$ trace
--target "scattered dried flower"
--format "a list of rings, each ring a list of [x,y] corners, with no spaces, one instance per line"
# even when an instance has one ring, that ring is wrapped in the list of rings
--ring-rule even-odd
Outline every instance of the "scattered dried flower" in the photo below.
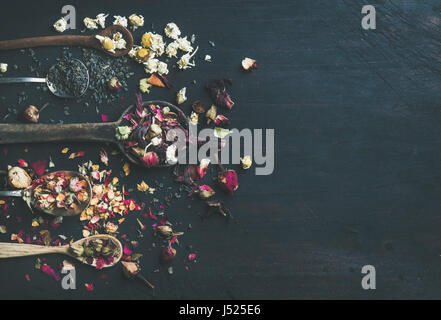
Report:
[[[258,68],[256,61],[256,60],[249,58],[244,58],[241,63],[244,70],[249,71],[253,69]]]
[[[219,79],[210,82],[206,84],[206,88],[208,89],[211,96],[213,100],[217,106],[225,108],[231,110],[234,105],[234,103],[229,95],[226,90],[226,85],[231,86],[233,82],[229,79]]]

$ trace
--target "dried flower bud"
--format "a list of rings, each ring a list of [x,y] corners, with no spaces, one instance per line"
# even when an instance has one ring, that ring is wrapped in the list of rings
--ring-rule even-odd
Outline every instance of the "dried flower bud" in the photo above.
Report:
[[[208,167],[210,163],[210,159],[206,158],[202,159],[201,160],[199,166],[197,168],[197,172],[201,180],[204,177],[207,171]]]
[[[204,106],[202,102],[198,100],[198,101],[193,102],[192,107],[193,111],[199,114],[201,114],[205,112],[205,110]]]
[[[230,192],[231,195],[235,194],[234,193],[238,188],[238,182],[237,173],[233,170],[226,170],[228,171],[220,172],[218,175],[218,181],[221,187],[225,189],[226,191]]]
[[[14,188],[23,189],[29,187],[31,184],[32,180],[28,173],[23,169],[19,167],[8,167],[8,182],[10,186]]]
[[[176,250],[169,245],[170,246],[164,247],[162,249],[160,255],[160,261],[163,265],[172,261],[176,255]]]
[[[245,156],[244,157],[240,159],[241,163],[243,169],[249,169],[251,167],[252,163],[251,157],[247,155]]]
[[[157,165],[159,160],[157,154],[154,152],[148,152],[143,156],[142,160],[144,164],[148,169]]]
[[[112,78],[112,79],[108,81],[108,88],[113,91],[117,91],[121,89],[121,84],[117,78]]]
[[[198,194],[199,192],[199,196],[203,199],[207,199],[211,197],[215,194],[215,192],[210,186],[206,185],[202,185],[197,189],[199,189]]]
[[[212,105],[208,111],[206,112],[207,124],[211,123],[210,122],[215,120],[217,113],[217,109],[215,105]]]
[[[234,105],[234,103],[229,95],[226,90],[226,85],[230,86],[232,85],[232,81],[228,79],[219,79],[210,82],[206,84],[206,88],[209,90],[211,97],[217,106],[226,108],[227,109],[231,110]]]
[[[227,126],[230,122],[230,120],[226,117],[222,115],[217,115],[215,119],[214,120],[215,125],[220,126]]]
[[[258,67],[256,63],[256,60],[249,58],[244,58],[241,63],[244,70],[249,71],[255,68],[259,68]]]
[[[161,236],[167,239],[172,237],[173,235],[173,230],[170,226],[166,225],[163,225],[156,227],[156,232]]]
[[[133,262],[120,261],[123,267],[123,271],[124,275],[128,278],[131,278],[137,275],[140,271],[140,267],[137,263]]]
[[[72,254],[78,257],[79,257],[83,256],[84,252],[84,247],[81,245],[76,244],[72,244],[69,249]]]
[[[29,122],[36,123],[39,121],[39,110],[35,107],[36,106],[30,105],[28,107],[27,106],[23,112],[23,118],[27,121]]]

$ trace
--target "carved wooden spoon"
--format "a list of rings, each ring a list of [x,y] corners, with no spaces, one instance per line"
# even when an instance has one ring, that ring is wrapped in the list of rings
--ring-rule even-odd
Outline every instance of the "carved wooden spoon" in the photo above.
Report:
[[[78,46],[95,48],[115,57],[122,56],[126,54],[132,49],[134,41],[131,32],[125,27],[118,25],[113,25],[104,29],[96,35],[85,36],[69,35],[50,36],[26,38],[11,40],[0,41],[0,50],[7,50],[46,46]],[[113,34],[117,32],[120,32],[126,42],[126,49],[117,50],[113,53],[108,51],[103,48],[100,41],[94,36],[98,35],[112,38]]]
[[[10,243],[0,243],[0,258],[8,258],[28,256],[47,254],[52,254],[56,253],[60,254],[64,254],[76,259],[83,263],[91,266],[96,267],[95,261],[91,264],[86,262],[86,258],[82,257],[78,257],[71,253],[69,245],[61,246],[46,246],[26,244]],[[96,235],[81,239],[73,243],[72,245],[81,245],[87,240],[98,239],[105,240],[109,240],[113,242],[117,247],[115,251],[114,257],[114,261],[108,265],[104,265],[103,268],[111,267],[115,265],[119,262],[121,258],[123,253],[123,249],[120,241],[113,236],[102,234],[104,235]]]

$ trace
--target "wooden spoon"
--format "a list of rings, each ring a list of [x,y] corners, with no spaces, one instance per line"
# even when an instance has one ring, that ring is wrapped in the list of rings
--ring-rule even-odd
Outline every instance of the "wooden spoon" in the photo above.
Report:
[[[131,106],[125,110],[119,119],[115,122],[72,124],[0,124],[0,144],[23,143],[49,142],[72,141],[97,142],[108,142],[118,144],[121,151],[131,162],[138,165],[142,165],[140,161],[133,155],[126,151],[122,142],[117,140],[115,136],[116,128],[121,125],[125,115],[135,110],[136,106]],[[173,112],[177,113],[182,123],[188,123],[188,120],[182,110],[170,103],[163,101],[156,100],[152,101],[143,102],[143,106],[153,104],[163,107],[169,107]],[[155,167],[167,167],[172,165],[165,164]]]
[[[47,254],[52,254],[56,253],[60,254],[64,254],[76,259],[83,263],[91,266],[96,267],[95,261],[93,264],[87,264],[85,257],[78,257],[74,255],[70,252],[70,245],[60,246],[46,246],[26,244],[10,243],[0,243],[0,258],[8,258],[28,256]],[[96,235],[80,239],[72,244],[78,245],[82,245],[84,241],[94,239],[109,240],[118,246],[117,247],[114,261],[108,265],[104,265],[103,268],[111,267],[117,264],[120,260],[123,254],[123,250],[121,242],[113,236],[104,234],[100,235]]]
[[[113,53],[108,51],[103,48],[100,41],[94,35],[86,36],[68,35],[50,36],[26,38],[11,40],[0,41],[0,50],[7,50],[47,46],[78,46],[95,48],[115,57],[122,56],[126,54],[132,49],[134,42],[131,32],[125,27],[118,25],[113,25],[104,29],[96,35],[113,38],[112,37],[115,32],[120,32],[126,42],[126,49],[117,50]]]

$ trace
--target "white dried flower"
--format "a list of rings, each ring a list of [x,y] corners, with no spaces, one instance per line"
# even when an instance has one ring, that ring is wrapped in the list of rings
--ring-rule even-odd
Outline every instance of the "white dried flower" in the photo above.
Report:
[[[120,32],[116,32],[113,36],[113,39],[116,43],[116,49],[126,49],[126,42],[123,36]]]
[[[148,79],[146,78],[144,78],[139,81],[139,88],[142,93],[148,93],[150,92],[150,88],[152,85],[148,83]]]
[[[196,53],[198,49],[198,46],[195,51],[190,55],[190,53],[187,53],[182,56],[178,61],[177,64],[180,70],[181,69],[185,69],[196,66],[195,65],[194,62],[190,62],[190,60]]]
[[[208,62],[212,62],[211,57],[210,55],[206,55],[204,59],[204,60]]]
[[[92,19],[88,17],[87,17],[85,18],[84,18],[83,22],[86,28],[89,29],[98,29],[98,27],[97,23],[95,19]]]
[[[131,25],[133,30],[135,30],[139,27],[144,26],[144,17],[141,15],[133,14],[129,16],[129,21]]]
[[[7,72],[8,66],[8,64],[4,63],[0,63],[0,72],[3,73]]]
[[[127,27],[128,23],[127,19],[126,17],[117,15],[118,16],[114,16],[115,20],[114,19],[113,25],[119,25],[125,27]]]
[[[179,90],[176,97],[176,101],[178,105],[183,103],[187,100],[186,93],[186,87],[183,87],[183,88]]]
[[[65,19],[63,18],[61,18],[55,22],[53,26],[56,31],[61,33],[65,31],[67,27],[67,23]]]
[[[168,145],[166,152],[166,162],[171,165],[177,164],[178,160],[176,156],[177,146],[173,144],[169,146]]]
[[[193,47],[191,46],[191,42],[187,40],[187,37],[183,37],[185,38],[180,38],[176,39],[177,44],[178,42],[179,48],[179,49],[185,52],[191,52],[193,51]]]
[[[178,39],[181,34],[181,32],[179,28],[175,23],[171,22],[172,23],[168,23],[165,28],[164,31],[167,37],[168,37],[175,40]]]
[[[157,72],[161,75],[165,75],[169,73],[169,71],[166,63],[159,61],[158,64],[157,68]]]
[[[190,117],[190,123],[193,125],[197,125],[198,123],[198,114],[196,112],[192,111]]]
[[[105,26],[105,23],[106,19],[108,16],[108,14],[101,13],[97,15],[95,20],[97,24],[99,24],[104,30]]]
[[[174,41],[170,43],[169,43],[166,49],[166,53],[169,58],[173,57],[177,57],[177,53],[179,48],[179,44],[175,41]]]
[[[148,74],[154,73],[158,71],[158,67],[159,61],[158,59],[153,58],[144,63],[145,67],[145,72]]]
[[[145,33],[142,37],[141,43],[144,48],[148,48],[154,52],[157,56],[161,56],[164,53],[165,49],[165,44],[161,35],[156,34],[149,32]]]

